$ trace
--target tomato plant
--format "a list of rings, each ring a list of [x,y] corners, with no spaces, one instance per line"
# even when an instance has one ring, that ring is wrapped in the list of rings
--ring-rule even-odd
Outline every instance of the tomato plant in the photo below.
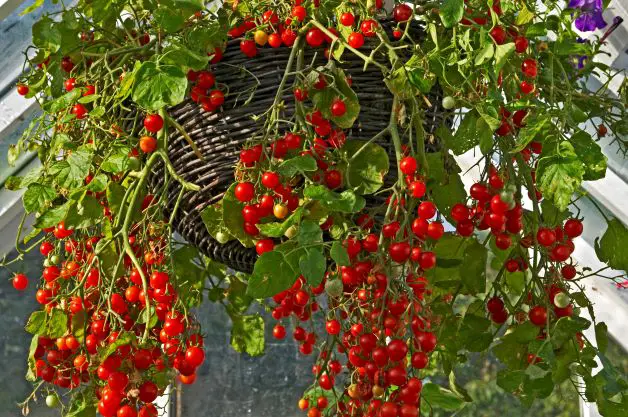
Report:
[[[592,58],[604,52],[603,42],[579,41],[571,23],[584,30],[602,27],[601,7],[572,2],[565,11],[548,1],[543,9],[528,2],[444,0],[427,6],[397,1],[387,10],[382,1],[233,1],[210,11],[203,1],[134,2],[95,0],[62,10],[60,20],[44,17],[33,26],[33,49],[17,86],[18,95],[37,100],[43,110],[10,153],[36,150],[42,166],[26,176],[8,179],[9,189],[24,189],[24,214],[35,218],[32,232],[18,238],[20,256],[1,265],[16,265],[24,251],[38,249],[45,258],[42,280],[16,273],[11,278],[16,291],[35,284],[41,309],[30,316],[25,329],[32,334],[27,378],[37,387],[23,405],[40,395],[68,416],[156,416],[154,401],[174,379],[192,385],[205,358],[201,328],[190,310],[204,300],[221,302],[232,320],[232,348],[255,357],[264,351],[264,317],[247,311],[257,301],[270,310],[273,338],[292,337],[302,355],[313,355],[312,384],[297,404],[309,416],[418,416],[438,407],[454,413],[471,400],[455,382],[456,368],[473,352],[491,352],[504,364],[496,383],[528,404],[549,395],[558,383],[579,378],[581,394],[608,416],[627,414],[627,383],[605,360],[606,326],[597,321],[580,281],[593,276],[623,285],[628,264],[626,227],[614,218],[594,247],[600,260],[621,273],[611,276],[592,271],[572,257],[585,226],[578,207],[581,182],[604,178],[607,162],[596,140],[612,135],[625,154],[625,87],[618,98],[584,89],[582,81],[596,72],[611,78],[618,75]],[[241,91],[216,74],[234,55],[245,61],[232,71],[252,75],[248,69],[277,51],[287,55],[276,95],[259,114],[249,115],[256,124],[244,146],[228,151],[237,157],[231,187],[201,213],[207,232],[217,243],[249,247],[257,256],[252,273],[234,273],[173,236],[173,223],[185,195],[201,189],[181,176],[169,152],[169,140],[180,134],[202,164],[216,150],[199,149],[190,134],[196,127],[179,123],[171,109],[187,100],[198,107],[199,115],[217,119],[242,96],[256,103],[256,91]],[[372,127],[373,121],[360,119],[361,110],[376,103],[358,99],[368,82],[348,69],[342,56],[350,56],[381,77],[382,90],[372,94],[387,105],[385,127],[368,141],[356,140],[354,132]],[[456,157],[475,149],[481,174],[467,190]],[[449,372],[450,388],[423,379],[439,367]],[[426,130],[427,114],[439,111],[447,122]],[[325,65],[309,65],[305,53],[325,57]],[[597,340],[588,340],[582,332],[593,326]],[[311,321],[324,322],[325,331],[317,333]],[[181,187],[177,196],[168,193],[170,183]],[[159,166],[163,182],[150,180]],[[598,357],[604,370],[593,372]]]

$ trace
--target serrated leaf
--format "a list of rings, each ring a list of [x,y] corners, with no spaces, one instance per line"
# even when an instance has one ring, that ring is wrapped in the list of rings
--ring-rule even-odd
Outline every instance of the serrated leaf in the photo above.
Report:
[[[588,181],[601,179],[605,176],[607,165],[607,158],[602,152],[601,148],[593,139],[590,134],[582,130],[578,130],[571,137],[569,141],[573,146],[577,154],[584,165],[585,173],[584,171],[583,179]]]
[[[84,195],[81,200],[71,205],[66,216],[65,221],[66,227],[73,229],[83,229],[94,225],[100,222],[103,217],[103,209],[98,200],[90,195]]]
[[[150,111],[156,111],[168,106],[173,106],[179,104],[184,100],[188,82],[185,74],[179,67],[172,65],[159,65],[150,61],[146,61],[140,66],[135,75],[135,80],[132,93],[132,97],[133,101],[143,108]]]
[[[539,189],[547,199],[551,199],[559,210],[566,210],[571,200],[573,193],[578,190],[582,182],[585,170],[581,161],[576,154],[572,145],[568,142],[562,142],[560,145],[560,150],[558,154],[542,158],[539,161],[537,171],[537,181]]]
[[[451,391],[433,383],[428,383],[423,386],[421,393],[422,399],[426,401],[434,408],[439,408],[448,411],[454,411],[458,410],[464,406],[464,401],[457,395]]]
[[[28,188],[22,196],[24,208],[27,213],[40,212],[52,201],[57,197],[56,191],[51,187],[33,182]]]

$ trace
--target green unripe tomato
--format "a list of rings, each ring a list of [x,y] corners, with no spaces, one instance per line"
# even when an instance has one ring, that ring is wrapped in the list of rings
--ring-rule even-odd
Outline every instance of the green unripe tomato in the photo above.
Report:
[[[140,170],[141,164],[140,165],[140,160],[136,157],[130,157],[129,160],[129,169],[132,171],[136,171]]]
[[[514,195],[511,193],[507,191],[504,191],[500,193],[500,200],[509,205],[512,203],[514,203]]]
[[[57,255],[51,255],[49,258],[50,263],[53,265],[55,265],[59,263],[60,261],[60,257]]]
[[[338,297],[342,294],[343,290],[343,286],[342,282],[338,279],[333,279],[335,280],[330,280],[325,283],[325,290],[328,296],[333,297]]]
[[[58,397],[54,394],[48,394],[45,400],[46,404],[49,408],[55,408],[59,406],[59,401]]]
[[[443,108],[447,110],[452,109],[455,107],[455,99],[451,96],[447,96],[443,98],[442,103]]]
[[[570,304],[570,300],[568,296],[568,295],[563,292],[560,292],[554,296],[554,305],[559,308],[565,308]]]
[[[223,244],[229,241],[229,234],[220,231],[216,233],[216,239],[219,243]]]
[[[49,259],[47,257],[43,262],[43,266],[46,267],[52,266],[52,265]]]

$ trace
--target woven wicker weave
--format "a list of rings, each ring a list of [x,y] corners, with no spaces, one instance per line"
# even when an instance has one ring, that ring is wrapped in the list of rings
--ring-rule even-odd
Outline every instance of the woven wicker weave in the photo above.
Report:
[[[221,110],[213,113],[207,113],[197,104],[189,100],[169,110],[169,114],[183,126],[204,156],[206,161],[201,161],[195,154],[185,139],[177,132],[171,132],[168,152],[175,169],[184,179],[200,186],[201,190],[195,193],[189,192],[183,198],[173,225],[180,235],[207,255],[233,269],[250,273],[257,256],[254,249],[244,247],[236,240],[221,245],[208,234],[200,215],[204,208],[219,201],[226,190],[234,180],[234,167],[244,144],[263,124],[263,118],[255,122],[251,116],[262,113],[270,107],[284,73],[291,49],[286,47],[275,48],[259,48],[257,56],[252,59],[246,58],[238,49],[239,40],[229,42],[222,60],[212,70],[218,82],[226,84],[231,92],[249,91],[240,95],[229,93]],[[353,128],[347,131],[347,139],[368,140],[388,126],[393,97],[383,82],[381,71],[373,65],[363,72],[364,61],[347,51],[343,56],[342,68],[353,81],[352,87],[358,96],[361,107],[360,115]],[[440,94],[438,91],[428,97],[433,106],[425,112],[425,131],[432,132],[444,121]],[[306,64],[325,65],[325,59],[321,50],[315,51],[307,47],[305,57]],[[290,90],[285,92],[285,119],[294,113],[294,101]],[[392,165],[396,164],[392,145],[388,137],[383,137],[378,143],[388,151]],[[178,184],[173,184],[169,186],[168,200],[173,206],[181,189]],[[387,179],[389,183],[395,180],[396,165],[391,169]],[[159,186],[163,175],[154,175],[154,185]],[[253,98],[245,105],[252,89],[256,86]],[[368,53],[368,43],[362,49]],[[289,78],[287,86],[293,82]]]

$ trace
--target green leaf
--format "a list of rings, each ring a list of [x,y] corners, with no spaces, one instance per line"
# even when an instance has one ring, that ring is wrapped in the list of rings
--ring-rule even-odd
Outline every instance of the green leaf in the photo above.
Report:
[[[260,233],[266,236],[271,237],[279,237],[283,236],[288,229],[292,226],[297,224],[300,222],[304,212],[303,207],[298,207],[291,215],[282,222],[274,222],[259,224],[257,226]]]
[[[28,188],[23,195],[23,202],[26,213],[40,212],[47,207],[50,202],[54,200],[57,196],[54,188],[44,185],[36,183],[32,183]]]
[[[65,224],[68,228],[77,229],[83,229],[94,225],[100,222],[103,217],[103,209],[98,200],[90,195],[86,195],[75,204],[71,205],[65,220]]]
[[[81,344],[84,340],[85,332],[85,325],[87,321],[87,313],[83,310],[73,314],[71,318],[72,333]]]
[[[511,334],[515,341],[522,344],[531,342],[536,339],[539,334],[539,328],[530,322],[528,321],[523,323],[516,326]]]
[[[366,202],[364,198],[350,190],[346,190],[341,193],[337,193],[330,190],[326,187],[322,185],[309,185],[304,190],[304,197],[314,200],[318,200],[322,206],[330,210],[348,213],[354,213],[363,209]]]
[[[496,381],[497,385],[503,389],[504,391],[512,393],[518,390],[525,380],[526,376],[525,371],[521,370],[513,370],[513,371],[504,369],[498,372]]]
[[[49,313],[42,311],[37,311],[32,313],[25,327],[26,331],[34,335],[39,335],[51,338],[57,338],[63,336],[67,331],[68,318],[64,312],[55,308]]]
[[[234,190],[237,184],[233,183],[225,194],[222,201],[223,217],[223,223],[228,230],[230,234],[240,241],[245,247],[250,247],[254,246],[254,239],[244,231],[244,221],[242,215],[242,210],[244,207],[244,203],[240,202],[235,196]]]
[[[96,417],[96,405],[98,401],[91,387],[87,387],[79,392],[74,394],[69,402],[69,406],[62,416],[64,417]]]
[[[500,71],[506,63],[514,53],[515,49],[515,44],[512,42],[496,46],[494,56],[495,60],[494,73],[498,75]]]
[[[209,58],[206,53],[202,54],[192,50],[181,44],[174,42],[164,49],[161,61],[162,63],[189,68],[198,71],[206,68],[209,62]]]
[[[463,15],[464,11],[464,0],[444,0],[440,9],[440,17],[443,24],[445,28],[451,28],[455,25],[462,20]]]
[[[295,242],[289,241],[275,247],[273,251],[267,252],[258,258],[256,262],[248,284],[247,294],[255,298],[263,298],[272,296],[291,287],[300,274],[300,266],[299,264],[301,256],[305,254],[305,249],[298,246]]]
[[[187,43],[191,48],[195,48],[199,52],[206,53],[213,50],[214,47],[223,45],[226,39],[226,33],[221,27],[219,21],[207,21],[203,20],[204,25],[198,24],[194,25],[188,33]]]
[[[471,110],[465,114],[454,135],[444,135],[446,140],[447,147],[456,155],[460,155],[468,151],[478,145],[481,132],[477,127],[478,121],[482,120],[476,110]],[[492,132],[487,126],[485,129],[491,137],[491,144],[492,142]]]
[[[302,222],[299,228],[297,238],[298,243],[303,246],[310,245],[323,242],[322,235],[323,235],[322,230],[318,224],[310,220],[305,220],[307,221]]]
[[[601,239],[596,237],[594,244],[596,254],[601,261],[606,263],[612,268],[618,270],[628,271],[628,252],[626,249],[628,246],[628,229],[617,219],[611,219],[608,223],[608,227]]]
[[[135,82],[133,87],[132,96],[133,101],[143,108],[150,111],[156,111],[168,106],[173,106],[179,104],[184,100],[188,82],[185,74],[181,68],[173,65],[159,65],[153,62],[147,61],[140,66],[135,75]]]
[[[475,107],[475,108],[483,120],[484,120],[491,130],[493,132],[498,129],[501,125],[501,120],[495,108],[489,105],[487,106],[480,104]]]
[[[495,53],[495,48],[493,43],[491,42],[487,42],[485,46],[480,50],[479,50],[477,56],[476,54],[474,64],[477,66],[479,66],[491,59],[494,55]]]
[[[597,347],[601,353],[605,353],[608,347],[609,340],[608,339],[608,329],[606,323],[600,322],[595,325],[595,334]]]
[[[571,200],[573,193],[578,190],[582,182],[585,170],[582,163],[578,158],[572,145],[568,142],[562,142],[558,154],[542,158],[539,161],[537,171],[538,186],[544,197],[552,200],[559,210],[566,210]]]
[[[252,356],[258,356],[264,353],[265,346],[264,329],[264,320],[259,314],[254,315],[236,316],[232,316],[231,344],[236,351],[242,353],[246,353]]]
[[[547,34],[547,28],[544,22],[539,22],[530,25],[527,27],[525,35],[529,38],[532,38],[544,36]]]
[[[338,266],[350,266],[350,259],[348,253],[346,249],[341,242],[335,240],[332,244],[330,251],[330,256]]]
[[[55,226],[66,217],[67,214],[70,207],[71,202],[67,202],[60,206],[54,207],[47,210],[38,217],[34,225],[35,228],[42,229]]]
[[[54,176],[57,184],[59,187],[68,189],[77,188],[83,185],[85,177],[89,174],[93,153],[92,149],[86,146],[82,146],[71,152],[65,161],[59,161],[50,168],[50,174]]]
[[[100,165],[100,169],[106,172],[109,172],[113,174],[119,174],[119,173],[127,170],[129,166],[129,155],[125,153],[114,153],[107,157]]]
[[[447,220],[451,222],[451,209],[455,204],[466,200],[467,196],[465,188],[459,173],[461,171],[454,158],[447,154],[440,152],[426,154],[426,158],[429,168],[429,174],[427,184],[427,188],[431,196],[439,211]]]
[[[566,56],[575,55],[584,55],[588,56],[592,55],[592,48],[586,43],[579,43],[572,39],[561,39],[554,44],[554,53],[558,55]]]
[[[330,74],[333,78],[335,88],[325,88],[321,90],[314,89],[311,94],[311,99],[315,107],[320,110],[325,118],[332,121],[340,128],[347,129],[352,127],[360,112],[360,105],[356,94],[351,88],[347,82],[346,76],[343,70],[335,65],[334,61],[330,61],[325,67],[320,67],[310,73],[307,80],[312,84],[318,80],[319,74]],[[335,116],[331,113],[331,109],[333,101],[339,98],[344,101],[346,108],[345,114],[339,117]]]
[[[45,311],[35,311],[30,316],[25,327],[26,331],[34,335],[44,335],[46,327],[47,315]]]
[[[113,25],[115,28],[115,20],[119,15],[123,7],[117,1],[107,0],[93,0],[90,2],[85,1],[84,7],[86,7],[86,12],[91,15],[95,23],[103,22],[103,25]],[[91,11],[89,7],[89,6],[91,6]]]
[[[278,168],[278,172],[285,177],[290,178],[294,176],[295,174],[300,173],[305,175],[308,172],[316,171],[318,168],[315,160],[312,156],[308,155],[301,155],[286,160],[280,164]]]
[[[451,391],[433,383],[428,383],[422,386],[421,396],[423,400],[427,401],[432,408],[439,408],[448,411],[454,411],[458,410],[464,406],[464,401],[457,395]]]
[[[113,181],[108,184],[106,191],[106,195],[109,207],[112,213],[117,214],[121,207],[124,197],[126,190],[123,186]]]
[[[515,25],[520,26],[526,25],[528,23],[533,20],[535,16],[534,12],[530,11],[526,6],[525,3],[522,3],[519,12],[515,21]]]
[[[590,134],[582,130],[579,130],[572,135],[569,141],[574,147],[576,153],[579,157],[584,165],[585,172],[582,180],[597,180],[603,178],[605,175],[607,167],[607,158],[602,152],[601,148],[592,138]]]
[[[49,50],[52,54],[60,48],[62,40],[62,36],[56,23],[49,16],[44,16],[32,25],[32,36],[33,44],[39,48]]]
[[[553,202],[547,199],[543,199],[540,205],[544,224],[551,227],[555,227],[561,225],[567,219],[573,215],[569,210],[565,210],[561,211],[553,204]]]
[[[22,185],[23,177],[10,175],[12,176],[7,177],[4,183],[4,187],[8,190],[12,191],[16,191],[24,187]]]
[[[528,144],[540,136],[540,135],[551,122],[551,118],[545,114],[541,114],[539,115],[535,114],[525,119],[525,125],[519,132],[516,139],[516,146],[510,153],[516,153],[521,151],[528,146]]]
[[[254,299],[246,294],[247,284],[242,281],[235,275],[231,275],[226,278],[229,283],[229,286],[227,290],[227,299],[229,302],[229,308],[239,314],[244,313],[248,308],[253,300]]]
[[[551,339],[552,345],[555,349],[560,347],[565,343],[575,337],[576,333],[581,332],[589,327],[591,323],[588,320],[581,317],[563,317],[558,319],[551,332]]]
[[[36,371],[36,360],[34,356],[37,349],[39,345],[39,337],[36,333],[32,338],[30,343],[28,356],[27,361],[28,368],[26,374],[25,379],[30,382],[34,382],[37,380]]]
[[[299,258],[299,266],[301,274],[305,277],[307,281],[312,287],[316,287],[321,283],[327,267],[326,258],[323,254],[322,247],[315,247],[306,249],[304,254]]]
[[[486,289],[486,265],[488,253],[487,249],[475,239],[470,239],[466,246],[462,263],[460,270],[463,283],[470,294],[483,293]]]
[[[352,188],[359,194],[371,194],[380,189],[384,182],[384,178],[389,169],[389,159],[386,150],[378,144],[353,140],[346,142],[342,149],[343,154],[348,161],[345,173],[345,178],[348,186]]]
[[[137,339],[135,333],[127,331],[121,331],[113,343],[109,343],[98,351],[98,358],[100,362],[104,361],[107,358],[114,353],[115,353],[118,347],[131,344]]]
[[[87,186],[87,190],[98,193],[105,191],[107,189],[108,181],[108,177],[104,174],[97,174]]]

